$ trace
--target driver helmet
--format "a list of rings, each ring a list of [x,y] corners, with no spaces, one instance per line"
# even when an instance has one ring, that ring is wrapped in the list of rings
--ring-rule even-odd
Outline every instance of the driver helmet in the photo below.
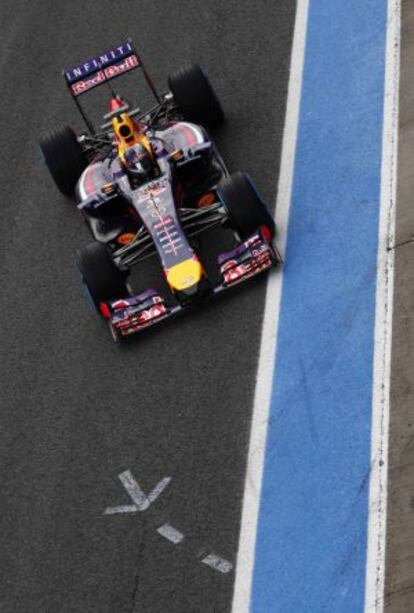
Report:
[[[133,145],[124,151],[123,159],[125,168],[128,174],[142,181],[147,180],[152,178],[154,174],[154,170],[152,157],[149,151],[144,145],[138,143]]]

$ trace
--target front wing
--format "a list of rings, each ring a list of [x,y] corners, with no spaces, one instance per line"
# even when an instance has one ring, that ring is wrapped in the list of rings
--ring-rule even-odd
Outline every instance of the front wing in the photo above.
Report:
[[[191,303],[171,306],[159,292],[149,289],[141,294],[101,304],[101,312],[109,322],[114,338],[125,337],[158,323],[163,320],[174,316],[191,307]],[[211,294],[217,294],[238,284],[280,263],[281,259],[278,253],[270,242],[264,237],[262,232],[259,230],[231,251],[223,253],[218,256],[218,261],[221,277],[221,283],[212,289]]]

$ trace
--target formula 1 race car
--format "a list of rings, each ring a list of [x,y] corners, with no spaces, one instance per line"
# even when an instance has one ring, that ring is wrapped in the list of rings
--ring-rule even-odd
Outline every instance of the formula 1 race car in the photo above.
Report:
[[[130,40],[64,72],[66,83],[87,127],[87,132],[77,136],[69,126],[50,133],[40,141],[40,148],[47,166],[59,190],[66,195],[75,195],[78,207],[95,241],[78,252],[76,259],[83,283],[98,313],[107,319],[114,339],[127,336],[187,309],[209,295],[218,293],[278,264],[282,260],[272,242],[275,234],[275,223],[249,176],[240,172],[229,173],[207,130],[219,126],[224,118],[222,107],[204,71],[196,64],[185,67],[173,73],[168,79],[169,91],[161,96],[158,92]],[[132,108],[111,86],[112,79],[139,68],[157,104],[145,112]],[[197,247],[197,234],[220,226],[230,229],[232,237],[232,247],[216,255],[216,265],[219,281],[215,283],[207,271]],[[131,268],[156,255],[166,281],[164,290],[141,288],[138,294],[132,290],[130,283]],[[98,132],[78,100],[79,96],[105,83],[110,93],[109,108]]]

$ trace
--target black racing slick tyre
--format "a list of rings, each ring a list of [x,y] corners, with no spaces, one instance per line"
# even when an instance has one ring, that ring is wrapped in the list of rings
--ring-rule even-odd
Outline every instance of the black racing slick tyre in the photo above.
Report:
[[[264,202],[258,192],[251,178],[242,172],[238,171],[223,179],[220,183],[218,189],[218,195],[227,213],[230,226],[243,240],[252,234],[260,227],[266,227],[272,239],[274,237],[276,228],[273,218]]]
[[[112,258],[109,250],[105,244],[96,242],[88,245],[78,252],[76,256],[76,262],[84,284],[91,299],[97,311],[100,312],[100,304],[107,301],[120,299],[129,296],[126,280],[127,280],[127,273],[121,271],[114,262]]]
[[[39,141],[39,145],[45,162],[58,189],[65,195],[73,195],[76,184],[81,174],[87,165],[87,160],[74,132],[70,127],[64,127],[60,129],[52,131]]]
[[[222,123],[224,119],[224,114],[218,98],[208,78],[201,67],[197,64],[182,67],[168,77],[168,82],[169,88],[177,104],[185,119],[197,123],[199,123],[208,128],[216,127]]]

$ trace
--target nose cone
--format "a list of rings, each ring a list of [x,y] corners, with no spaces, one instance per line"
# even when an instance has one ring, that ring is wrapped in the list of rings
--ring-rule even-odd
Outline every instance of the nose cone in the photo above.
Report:
[[[193,257],[174,266],[168,270],[166,277],[168,283],[172,290],[189,294],[190,295],[197,292],[197,286],[203,276],[203,270],[200,262]]]
[[[171,268],[166,275],[170,287],[178,301],[184,305],[197,301],[198,299],[211,293],[212,289],[210,282],[206,276],[201,264],[195,256],[193,259],[189,259]]]

